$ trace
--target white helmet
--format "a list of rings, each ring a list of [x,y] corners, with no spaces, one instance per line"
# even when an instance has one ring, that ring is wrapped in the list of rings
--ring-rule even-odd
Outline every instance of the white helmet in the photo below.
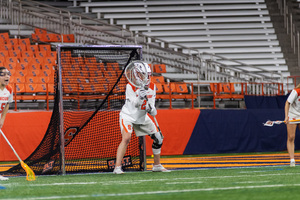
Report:
[[[142,87],[149,84],[150,83],[151,69],[149,65],[146,63],[138,60],[132,62],[126,67],[125,74],[127,78],[134,86],[138,87]]]

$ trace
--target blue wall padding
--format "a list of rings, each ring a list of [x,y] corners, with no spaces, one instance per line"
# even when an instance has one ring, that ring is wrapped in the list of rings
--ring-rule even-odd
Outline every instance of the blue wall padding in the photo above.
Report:
[[[275,96],[256,96],[246,95],[244,96],[245,104],[247,109],[284,109],[285,103],[288,96],[289,95]]]
[[[268,120],[284,120],[284,109],[251,109],[249,110],[201,110],[199,117],[189,141],[183,154],[204,154],[227,153],[250,152],[269,152],[286,150],[286,141],[287,137],[286,126],[285,124],[275,125],[272,127],[265,126],[262,124]],[[296,140],[295,146],[297,150],[300,146],[300,140]]]

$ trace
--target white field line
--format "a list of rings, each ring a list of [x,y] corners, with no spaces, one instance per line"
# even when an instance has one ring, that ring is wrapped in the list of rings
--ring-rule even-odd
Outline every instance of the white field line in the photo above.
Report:
[[[179,180],[193,180],[210,179],[214,179],[233,178],[254,177],[255,176],[259,177],[270,176],[285,176],[292,175],[290,176],[300,175],[300,173],[279,173],[277,174],[255,174],[247,175],[227,176],[221,176],[201,177],[182,178],[162,179],[153,179],[135,180],[134,183],[131,181],[115,181],[95,182],[77,182],[73,183],[67,182],[58,183],[42,184],[36,184],[32,183],[28,184],[10,183],[1,183],[2,186],[16,186],[20,187],[25,186],[23,187],[28,186],[32,187],[37,186],[41,187],[44,186],[54,186],[69,185],[88,184],[92,184],[111,185],[116,185],[121,184],[119,185],[126,184],[139,184],[145,182],[150,182],[165,181],[169,182]]]
[[[282,184],[278,184],[276,185],[269,185],[249,186],[240,186],[230,187],[210,188],[189,189],[179,190],[172,190],[160,191],[142,192],[122,193],[99,194],[81,195],[75,195],[55,196],[47,196],[39,197],[19,198],[5,198],[2,200],[21,200],[19,199],[28,200],[39,200],[58,199],[62,199],[83,198],[89,198],[110,197],[116,197],[129,196],[150,195],[163,194],[180,193],[195,192],[216,191],[232,190],[249,189],[269,188],[288,187],[299,187],[300,185],[300,184],[285,184],[287,185]]]

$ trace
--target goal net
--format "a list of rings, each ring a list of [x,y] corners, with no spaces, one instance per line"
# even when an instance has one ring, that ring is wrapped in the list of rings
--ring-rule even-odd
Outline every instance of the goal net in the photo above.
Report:
[[[142,55],[142,50],[141,46],[96,46],[60,45],[57,48],[58,62],[55,84],[55,99],[53,113],[47,130],[42,141],[33,153],[24,161],[37,175],[50,174],[89,172],[108,172],[113,171],[117,149],[121,139],[121,135],[119,125],[119,113],[125,101],[125,89],[127,81],[123,73],[127,64],[134,60],[140,60]],[[139,138],[134,136],[131,140],[122,163],[124,171],[143,171],[145,167],[144,137]],[[19,164],[6,172],[8,173],[25,173]]]

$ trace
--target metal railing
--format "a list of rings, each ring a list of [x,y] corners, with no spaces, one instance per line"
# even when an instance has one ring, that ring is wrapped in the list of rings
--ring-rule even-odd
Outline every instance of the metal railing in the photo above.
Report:
[[[150,63],[162,63],[177,70],[182,73],[193,73],[198,75],[200,82],[200,77],[207,81],[221,81],[225,80],[236,81],[278,82],[282,82],[282,76],[278,73],[271,73],[265,70],[259,69],[259,72],[252,72],[242,69],[244,67],[259,68],[229,59],[213,54],[203,53],[210,55],[211,59],[202,59],[202,55],[199,51],[198,55],[181,53],[164,47],[171,44],[177,46],[177,49],[188,49],[191,53],[199,50],[188,48],[184,46],[162,40],[157,38],[144,35],[140,33],[136,33],[118,26],[112,25],[102,20],[91,18],[81,14],[73,13],[63,9],[59,9],[39,2],[29,0],[25,1],[11,0],[1,0],[0,16],[5,19],[9,19],[13,24],[20,25],[25,25],[40,28],[44,28],[54,33],[63,34],[75,34],[76,43],[87,44],[98,44],[143,45],[144,60]],[[235,63],[235,66],[226,65],[216,61],[221,58]],[[114,31],[107,31],[109,30],[116,30]]]

